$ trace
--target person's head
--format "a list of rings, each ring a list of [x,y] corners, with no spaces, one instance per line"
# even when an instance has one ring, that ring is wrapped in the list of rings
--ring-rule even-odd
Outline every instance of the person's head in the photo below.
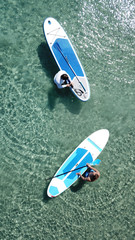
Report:
[[[61,79],[64,80],[68,80],[68,75],[67,74],[63,74],[62,76],[61,74]]]
[[[96,173],[94,173],[91,178],[91,181],[94,181],[98,179],[99,175]]]

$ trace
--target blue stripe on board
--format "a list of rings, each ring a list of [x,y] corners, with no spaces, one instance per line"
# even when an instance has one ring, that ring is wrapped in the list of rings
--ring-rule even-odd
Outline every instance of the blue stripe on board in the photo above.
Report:
[[[101,152],[102,150],[99,146],[94,143],[90,138],[87,138],[88,141],[96,148]]]
[[[78,150],[77,148],[75,152],[73,152],[73,153],[67,160],[65,163],[60,169],[57,173],[57,175],[62,174],[62,173],[70,171],[78,162],[85,154],[87,151],[86,149],[78,148]],[[58,177],[58,178],[62,180],[65,176],[66,174],[63,175]]]
[[[57,48],[57,42],[63,54],[67,59],[69,62],[69,63],[75,72],[77,76],[84,76],[84,74],[76,56],[68,40],[66,39],[56,39],[52,47],[52,50],[60,66],[60,68],[68,73],[72,81],[75,76],[73,72],[64,58],[59,50],[58,46]]]
[[[76,174],[78,171],[82,174],[86,171],[87,167],[85,168],[83,168],[70,173],[66,179],[64,180],[64,184],[65,184],[67,188],[71,186],[71,184],[77,180],[78,178],[78,176]],[[93,159],[90,153],[88,151],[88,153],[85,157],[76,168],[78,168],[86,165],[86,163],[92,163]]]

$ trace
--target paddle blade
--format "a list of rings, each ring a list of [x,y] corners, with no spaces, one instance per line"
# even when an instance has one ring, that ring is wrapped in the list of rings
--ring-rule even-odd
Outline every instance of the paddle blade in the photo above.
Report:
[[[99,159],[94,160],[91,164],[92,166],[100,164],[101,160]]]

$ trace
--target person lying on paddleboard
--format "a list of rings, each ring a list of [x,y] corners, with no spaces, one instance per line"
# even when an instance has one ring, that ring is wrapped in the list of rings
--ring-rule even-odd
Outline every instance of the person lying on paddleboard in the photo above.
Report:
[[[84,177],[80,174],[82,173],[76,173],[77,175],[81,177],[81,179],[85,181],[92,182],[96,180],[100,177],[100,174],[98,170],[90,166],[91,165],[87,163],[86,165],[88,168],[86,172],[85,171],[85,176]]]
[[[57,86],[60,90],[61,89],[67,87],[73,87],[73,86],[69,77],[66,72],[61,70],[61,71],[58,72],[54,77],[54,82]]]

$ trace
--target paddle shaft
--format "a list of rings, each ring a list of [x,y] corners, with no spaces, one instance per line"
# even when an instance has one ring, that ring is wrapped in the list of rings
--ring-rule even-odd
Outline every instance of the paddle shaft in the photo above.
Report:
[[[63,173],[55,176],[53,178],[55,178],[68,173],[71,172],[78,170],[82,168],[87,167],[86,165],[78,168],[76,168],[74,169]],[[99,159],[94,160],[91,164],[92,165],[96,165],[100,163],[102,161]],[[47,178],[46,180],[48,180],[52,179],[52,176],[51,178]]]
[[[74,169],[63,173],[55,176],[53,178],[55,178],[68,173],[78,170],[82,168],[87,167],[86,165],[78,168],[76,168]],[[51,178],[45,179],[47,180],[52,179],[52,176]]]
[[[61,48],[58,43],[54,44],[57,45],[58,49],[67,63],[72,71],[76,77],[78,81],[81,85],[85,92],[86,92],[86,90],[83,85],[78,78],[76,74],[71,65],[70,65],[68,60],[67,57],[66,58],[61,49]]]

